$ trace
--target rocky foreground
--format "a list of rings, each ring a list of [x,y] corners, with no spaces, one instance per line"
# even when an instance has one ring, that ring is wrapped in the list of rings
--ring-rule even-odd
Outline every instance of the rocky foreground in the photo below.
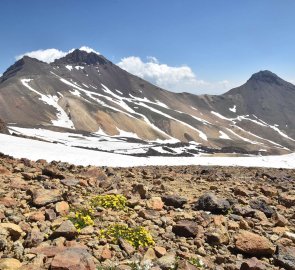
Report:
[[[20,160],[0,155],[0,269],[49,269],[53,270],[132,269],[209,269],[243,270],[295,269],[295,170],[191,166],[175,167],[106,168],[76,166],[65,163],[55,162]],[[115,239],[102,235],[108,228],[117,224],[127,224],[129,228],[140,226],[153,237],[148,243],[137,246],[123,238]],[[88,217],[85,213],[82,226],[74,222],[77,209],[89,209],[89,204],[95,196],[118,194],[127,199],[127,205],[119,209],[101,206],[92,207]]]

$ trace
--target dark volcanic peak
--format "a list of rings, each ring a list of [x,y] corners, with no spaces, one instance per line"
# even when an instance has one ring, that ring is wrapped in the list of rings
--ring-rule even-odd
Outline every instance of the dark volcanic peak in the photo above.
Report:
[[[283,80],[275,74],[270,71],[266,70],[262,71],[260,71],[252,75],[248,81],[255,82],[263,82],[273,84],[282,84]]]
[[[89,53],[85,51],[77,49],[74,50],[74,51],[66,55],[65,57],[55,60],[53,64],[55,65],[66,64],[81,64],[94,65],[98,64],[101,65],[105,64],[110,63],[104,56],[96,54],[97,53],[91,52]]]
[[[20,59],[11,66],[4,72],[2,78],[1,76],[1,81],[4,81],[10,77],[14,74],[23,69],[24,66],[28,67],[29,69],[39,66],[41,63],[41,65],[45,65],[47,64],[37,59],[29,57],[30,56],[24,56],[24,57]]]

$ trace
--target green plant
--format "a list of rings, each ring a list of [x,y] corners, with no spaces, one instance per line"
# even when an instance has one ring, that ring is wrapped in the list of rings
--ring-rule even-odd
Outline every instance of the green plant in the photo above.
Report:
[[[76,211],[74,217],[68,217],[68,219],[72,221],[78,232],[79,232],[84,228],[87,226],[92,226],[94,225],[93,216],[92,218],[93,212],[94,211],[90,208],[83,208]]]
[[[115,225],[110,225],[107,229],[103,230],[100,231],[101,237],[106,238],[110,238],[113,242],[117,243],[120,238],[125,240],[130,243],[130,244],[136,248],[140,247],[138,246],[146,247],[154,245],[155,243],[152,237],[148,231],[143,227],[139,226],[137,227],[131,228],[126,225],[118,224],[113,224]]]
[[[91,201],[91,206],[93,207],[97,207],[110,208],[116,210],[123,210],[126,208],[127,204],[127,199],[125,196],[118,194],[120,195],[98,195],[92,198]]]
[[[191,257],[192,258],[189,258],[188,262],[198,268],[203,268],[204,264],[199,258],[195,258]]]

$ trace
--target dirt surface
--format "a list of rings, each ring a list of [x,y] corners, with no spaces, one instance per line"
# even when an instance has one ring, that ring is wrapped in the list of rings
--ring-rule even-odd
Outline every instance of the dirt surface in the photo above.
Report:
[[[197,166],[163,167],[109,168],[75,166],[67,163],[39,161],[35,162],[24,159],[14,159],[8,156],[0,155],[0,269],[111,269],[178,269],[215,269],[219,270],[272,269],[295,269],[295,170],[225,167],[203,167]],[[77,230],[72,221],[76,210],[89,207],[92,198],[98,195],[124,195],[127,199],[127,206],[120,210],[110,209],[102,207],[94,207],[91,216],[93,224]],[[123,239],[116,241],[109,237],[102,236],[102,231],[116,224],[126,224],[130,228],[141,226],[153,237],[154,245],[136,248]]]

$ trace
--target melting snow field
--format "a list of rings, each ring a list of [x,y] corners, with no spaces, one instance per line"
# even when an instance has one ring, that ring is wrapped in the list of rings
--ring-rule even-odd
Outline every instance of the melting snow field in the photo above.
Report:
[[[78,165],[89,165],[104,166],[121,167],[140,166],[153,165],[157,166],[164,165],[207,165],[230,166],[265,167],[284,168],[295,169],[295,153],[281,156],[265,156],[243,157],[214,157],[206,156],[184,157],[135,157],[118,154],[108,153],[76,148],[69,146],[59,144],[55,144],[1,134],[0,135],[0,152],[13,156],[16,158],[27,158],[32,160],[45,159],[49,162],[53,160],[67,162]]]

